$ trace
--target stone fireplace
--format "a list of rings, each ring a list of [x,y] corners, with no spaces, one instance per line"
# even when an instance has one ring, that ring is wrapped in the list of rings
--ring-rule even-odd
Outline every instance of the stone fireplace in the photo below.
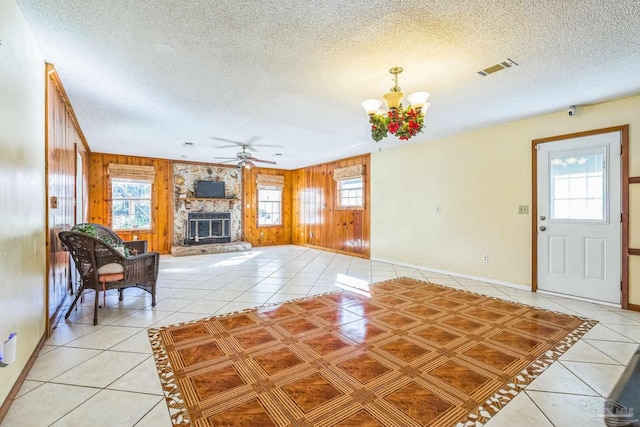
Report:
[[[192,164],[174,163],[173,167],[174,183],[174,203],[173,236],[171,251],[172,256],[181,256],[242,251],[251,250],[251,245],[247,242],[242,241],[242,205],[241,201],[242,189],[241,172],[237,168],[202,164]],[[225,198],[198,198],[195,193],[195,185],[196,181],[221,181],[225,183]]]
[[[239,199],[242,193],[241,180],[241,172],[234,167],[224,167],[200,164],[190,164],[174,163],[174,215],[172,247],[198,246],[201,250],[205,243],[215,244],[242,241],[241,217],[242,217],[241,203]],[[225,185],[225,199],[218,199],[196,198],[195,191],[195,183],[200,180],[209,181],[223,181]],[[217,215],[223,215],[222,221],[206,222],[207,214],[218,221],[222,218]],[[191,221],[197,217],[199,229],[194,230],[190,229],[197,223]],[[217,231],[211,227],[226,226]],[[195,237],[197,232],[198,238],[196,243]]]

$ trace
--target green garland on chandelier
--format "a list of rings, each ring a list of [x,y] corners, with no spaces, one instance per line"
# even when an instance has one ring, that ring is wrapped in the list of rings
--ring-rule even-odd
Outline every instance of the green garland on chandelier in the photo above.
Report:
[[[388,136],[388,133],[395,135],[401,140],[407,140],[417,134],[422,132],[424,121],[424,117],[421,112],[411,107],[403,108],[401,104],[397,109],[392,108],[385,114],[377,114],[370,117],[372,139],[377,142]]]

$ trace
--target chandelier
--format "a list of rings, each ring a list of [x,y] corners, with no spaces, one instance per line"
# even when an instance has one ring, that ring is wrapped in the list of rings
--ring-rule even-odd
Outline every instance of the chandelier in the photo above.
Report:
[[[427,92],[416,92],[406,96],[410,105],[406,108],[403,107],[402,102],[404,94],[398,84],[398,74],[402,73],[403,67],[393,67],[389,71],[394,77],[394,87],[391,88],[389,93],[384,94],[383,97],[389,111],[380,108],[382,101],[375,99],[365,100],[362,104],[369,117],[371,128],[372,139],[377,142],[383,139],[390,133],[395,135],[401,140],[407,140],[421,132],[424,124],[424,114],[430,105],[426,101],[430,94]]]

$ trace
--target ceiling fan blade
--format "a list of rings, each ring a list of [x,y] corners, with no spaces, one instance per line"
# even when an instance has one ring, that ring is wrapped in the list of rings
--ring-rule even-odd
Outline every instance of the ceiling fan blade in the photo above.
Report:
[[[215,162],[221,164],[231,163],[234,163],[238,160],[234,159],[230,159],[232,160],[227,160],[219,162]]]
[[[239,146],[242,146],[240,145],[227,145],[223,146],[215,146],[214,148],[218,149],[235,148]]]
[[[222,138],[213,136],[209,137],[214,140],[231,143],[235,146],[239,146],[241,147],[246,146],[248,149],[252,144],[253,142],[257,141],[262,137],[258,136],[254,136],[250,138],[246,141],[239,141]],[[219,148],[229,148],[234,146],[232,146],[224,146],[220,147],[216,147]]]
[[[215,156],[212,158],[217,159],[223,159],[232,160],[236,160],[236,157],[221,157]]]
[[[261,144],[254,144],[250,146],[257,147],[264,147],[279,148],[283,148],[283,146],[279,145]]]
[[[247,159],[256,162],[258,162],[270,164],[278,164],[275,161],[263,160],[251,157]]]
[[[232,143],[236,145],[243,145],[243,143],[239,141],[232,140],[218,137],[212,136],[210,138],[215,140]]]

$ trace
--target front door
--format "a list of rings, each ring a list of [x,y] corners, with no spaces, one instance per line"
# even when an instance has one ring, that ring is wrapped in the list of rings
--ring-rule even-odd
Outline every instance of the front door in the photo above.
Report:
[[[617,304],[621,302],[621,132],[611,132],[537,144],[537,215],[538,289],[568,295]]]

